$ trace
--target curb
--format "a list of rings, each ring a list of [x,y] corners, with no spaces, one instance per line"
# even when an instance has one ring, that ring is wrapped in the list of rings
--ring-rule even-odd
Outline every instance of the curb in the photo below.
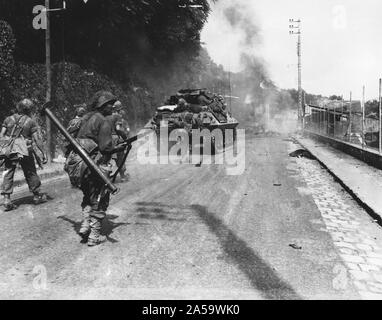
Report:
[[[322,143],[329,144],[330,146],[363,162],[378,169],[382,169],[382,157],[377,150],[366,146],[359,145],[349,142],[340,140],[336,138],[329,137],[313,132],[309,131],[305,131],[304,135],[311,139]]]
[[[329,173],[334,179],[337,182],[346,190],[363,209],[380,225],[382,226],[382,214],[378,213],[376,209],[374,209],[365,202],[352,187],[345,183],[334,171],[329,168],[327,164],[320,159],[319,158],[314,151],[313,151],[303,143],[296,136],[292,136],[292,139],[297,143],[303,148],[309,151],[315,158]]]

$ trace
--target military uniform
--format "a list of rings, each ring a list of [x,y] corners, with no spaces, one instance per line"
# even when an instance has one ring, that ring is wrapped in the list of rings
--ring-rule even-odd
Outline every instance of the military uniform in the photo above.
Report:
[[[67,129],[67,131],[71,134],[76,131],[80,127],[82,119],[82,117],[78,116],[76,116],[76,117],[69,121]]]
[[[78,132],[81,125],[83,116],[86,114],[86,108],[85,110],[86,104],[81,104],[76,110],[76,117],[69,121],[67,128],[67,131],[72,135],[76,136],[76,135]]]
[[[70,120],[66,129],[70,135],[71,134],[75,138],[77,134],[82,122],[82,117],[80,117],[76,116],[74,119]],[[72,148],[69,142],[68,141],[64,141],[62,149],[66,158],[68,157],[72,149]]]
[[[125,121],[119,113],[113,113],[113,114],[107,117],[107,118],[110,122],[110,123],[112,130],[112,136],[113,144],[116,145],[123,142],[123,141],[127,139],[127,132],[125,126],[126,125]],[[122,163],[124,156],[124,152],[122,151],[123,152],[118,152],[112,157],[114,161],[115,161],[118,168],[121,167],[120,172],[121,179],[125,178],[126,167],[124,163]],[[116,129],[118,125],[119,126],[124,130],[116,132],[118,131]]]
[[[36,195],[40,194],[40,190],[41,182],[36,171],[36,167],[32,150],[32,135],[38,131],[38,124],[27,115],[15,114],[6,118],[3,123],[3,128],[6,128],[5,135],[10,135],[15,124],[18,123],[22,126],[21,134],[27,142],[27,151],[21,151],[18,153],[25,153],[18,157],[10,158],[5,159],[5,171],[3,174],[3,181],[1,195],[9,195],[13,193],[13,188],[14,176],[18,162],[20,164],[22,169],[30,191]]]
[[[65,169],[68,173],[71,181],[73,185],[81,189],[83,193],[83,197],[81,205],[83,213],[83,220],[79,234],[88,242],[89,247],[102,242],[100,233],[102,220],[105,218],[110,198],[108,192],[105,192],[105,185],[101,178],[91,170],[75,151],[71,151],[68,157],[65,165]],[[77,136],[78,141],[104,173],[106,176],[110,176],[111,168],[110,161],[114,146],[112,140],[112,128],[110,122],[102,113],[97,110],[86,114],[82,119],[82,123]],[[100,106],[104,105],[114,100],[113,96],[110,94],[98,97],[101,101]]]

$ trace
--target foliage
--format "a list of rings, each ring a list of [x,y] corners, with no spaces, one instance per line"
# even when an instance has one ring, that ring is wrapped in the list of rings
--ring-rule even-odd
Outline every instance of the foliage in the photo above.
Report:
[[[8,23],[4,21],[0,21],[0,75],[1,79],[8,81],[12,78],[12,74],[14,65],[13,54],[15,47],[16,42],[13,33],[12,29]]]
[[[303,99],[304,99],[306,104],[311,104],[315,105],[324,98],[321,94],[313,94],[309,93],[304,90],[302,90],[303,95]],[[298,90],[294,89],[290,89],[286,90],[288,91],[294,101],[297,107],[298,103]]]
[[[141,115],[133,113],[137,110],[141,113],[150,113],[151,109],[147,110],[143,107],[149,105],[150,96],[145,94],[142,95],[138,89],[134,90],[125,90],[108,77],[97,73],[98,72],[84,70],[75,64],[69,63],[57,63],[52,66],[53,75],[52,79],[53,85],[52,99],[54,107],[53,110],[59,119],[65,124],[74,117],[75,108],[73,106],[77,104],[88,103],[95,92],[99,90],[108,90],[114,93],[121,101],[126,108],[129,119],[135,119]],[[17,73],[16,84],[13,88],[15,99],[17,101],[25,97],[29,97],[33,99],[37,107],[42,105],[45,101],[46,86],[45,75],[45,66],[41,64],[31,64],[17,63],[16,67]],[[142,100],[146,100],[144,104]]]
[[[13,53],[15,46],[15,40],[12,29],[9,24],[4,21],[0,21],[0,106],[4,105],[8,105],[12,102],[11,90],[9,90],[9,85],[13,82],[14,62],[13,57]],[[1,116],[5,110],[1,107],[0,111]]]
[[[78,0],[67,0],[67,10],[51,12],[51,45],[53,65],[53,89],[52,96],[56,106],[55,112],[65,124],[73,114],[73,105],[87,101],[96,90],[109,89],[119,96],[127,108],[130,122],[137,125],[144,123],[152,114],[155,107],[163,102],[165,98],[182,88],[198,88],[203,87],[226,96],[230,107],[232,103],[235,114],[241,114],[243,118],[253,115],[253,110],[267,102],[276,106],[275,110],[294,108],[295,93],[278,89],[269,78],[261,60],[250,56],[243,56],[244,71],[236,74],[228,72],[213,62],[206,51],[200,44],[200,32],[208,17],[210,10],[208,0],[90,0],[86,3]],[[17,40],[14,57],[17,62],[13,74],[14,81],[8,82],[8,93],[13,92],[12,101],[25,97],[33,97],[39,105],[44,102],[46,86],[44,62],[45,58],[44,30],[34,30],[32,24],[33,17],[32,10],[35,5],[43,4],[43,0],[0,0],[0,19],[6,20],[12,27]],[[58,8],[62,6],[62,0],[50,0],[51,8]],[[186,4],[199,4],[203,8],[191,8]],[[243,103],[249,99],[250,104]]]
[[[329,100],[342,100],[342,97],[338,95],[331,95],[330,97],[329,95]]]
[[[365,103],[365,114],[368,115],[372,115],[379,116],[379,101],[375,99],[374,100],[370,100],[366,102]]]
[[[139,64],[146,64],[153,66],[170,62],[177,53],[183,51],[190,55],[197,55],[199,47],[200,31],[207,19],[210,8],[207,0],[198,0],[202,8],[181,7],[182,3],[193,3],[193,1],[165,0],[91,0],[86,3],[78,0],[67,0],[67,9],[63,11],[56,11],[51,13],[51,23],[52,57],[55,62],[64,59],[77,63],[84,67],[97,69],[110,75],[126,78],[126,68],[130,72],[133,66]],[[32,26],[33,15],[32,10],[35,5],[44,3],[40,0],[0,0],[0,18],[9,22],[15,30],[16,37],[19,41],[16,53],[17,60],[29,62],[44,62],[44,57],[44,32],[40,30],[34,30]],[[62,0],[51,0],[51,8],[58,8],[62,6]]]
[[[161,102],[166,96],[185,86],[197,86],[198,80],[197,72],[203,69],[202,63],[199,59],[200,42],[200,32],[208,16],[210,8],[207,0],[196,1],[203,8],[193,8],[183,5],[195,3],[191,0],[90,0],[86,3],[78,0],[66,0],[67,10],[51,12],[51,56],[53,62],[64,62],[54,65],[52,98],[63,107],[56,111],[64,113],[59,115],[65,122],[70,113],[62,112],[74,104],[88,98],[97,89],[110,87],[113,82],[117,94],[126,95],[130,98],[123,98],[129,106],[130,116],[137,122],[142,122],[150,116],[155,105]],[[18,99],[25,96],[33,97],[40,102],[44,101],[45,79],[45,70],[42,64],[45,60],[45,31],[33,29],[32,22],[34,16],[32,12],[34,6],[44,4],[43,0],[0,0],[0,19],[6,20],[12,27],[17,40],[14,56],[19,63],[13,74],[17,82],[14,89],[7,88],[7,93],[14,92],[7,104],[1,103],[1,109],[9,113],[11,99],[13,103]],[[62,0],[50,0],[51,9],[62,7]]]

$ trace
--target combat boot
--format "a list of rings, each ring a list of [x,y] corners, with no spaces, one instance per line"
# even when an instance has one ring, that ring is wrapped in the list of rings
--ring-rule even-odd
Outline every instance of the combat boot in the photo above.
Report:
[[[90,207],[88,206],[86,206],[82,211],[83,220],[80,228],[79,233],[85,243],[88,239],[88,238],[90,231],[90,216],[89,218]]]
[[[33,203],[36,205],[44,203],[48,201],[47,196],[46,194],[42,193],[35,193],[33,199]]]
[[[106,237],[101,235],[100,233],[101,229],[101,223],[102,219],[94,217],[90,217],[90,233],[88,239],[88,246],[90,246],[90,247],[98,245],[106,241]]]
[[[130,177],[130,176],[129,174],[121,173],[120,176],[120,180],[122,183],[125,182],[129,181]]]
[[[9,211],[13,210],[17,208],[17,205],[14,204],[10,198],[5,198],[4,201],[4,209],[5,207],[4,211]]]

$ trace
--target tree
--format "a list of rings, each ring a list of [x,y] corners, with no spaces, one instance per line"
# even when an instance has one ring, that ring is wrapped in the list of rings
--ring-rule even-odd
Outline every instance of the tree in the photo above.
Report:
[[[134,94],[138,94],[135,88],[139,88],[144,92],[149,91],[156,104],[166,94],[178,90],[181,85],[198,85],[197,71],[203,70],[198,64],[200,45],[200,33],[210,11],[209,0],[198,0],[199,9],[181,5],[191,3],[183,0],[92,0],[85,3],[79,0],[66,0],[67,10],[51,12],[51,55],[54,65],[64,60],[68,62],[54,69],[54,80],[53,93],[60,102],[65,95],[70,99],[73,77],[69,76],[73,71],[70,62],[81,66],[82,72],[93,71],[109,78],[128,92],[133,89]],[[0,19],[4,19],[12,28],[17,41],[13,53],[17,68],[17,82],[23,82],[20,72],[27,73],[31,83],[19,84],[17,90],[3,89],[9,94],[15,91],[19,96],[24,91],[34,95],[42,93],[45,82],[43,77],[44,69],[35,65],[45,63],[45,34],[43,30],[35,30],[32,25],[34,6],[43,4],[42,0],[0,0]],[[62,8],[62,0],[50,0],[51,8]],[[91,79],[80,76],[82,87],[87,87]],[[145,104],[144,112],[136,112],[146,116],[150,111]],[[6,30],[4,26],[0,25],[0,31]],[[12,63],[6,63],[8,68]],[[1,94],[2,99],[6,94]]]
[[[0,20],[0,106],[5,106],[0,109],[0,116],[2,116],[9,110],[7,110],[12,103],[13,97],[10,88],[13,82],[14,72],[14,63],[13,54],[15,47],[15,40],[12,29],[8,23]]]
[[[375,100],[370,100],[365,103],[365,114],[367,115],[372,114],[379,115],[379,101],[374,99]]]
[[[342,100],[342,97],[338,95],[331,95],[329,98],[329,100]]]
[[[169,0],[94,0],[86,2],[75,0],[67,0],[67,7],[65,11],[52,12],[51,17],[52,61],[59,61],[64,58],[69,61],[77,63],[86,68],[95,68],[114,77],[125,78],[132,66],[143,63],[152,66],[163,65],[171,62],[174,56],[183,51],[191,57],[195,57],[200,47],[200,32],[210,12],[210,7],[207,0],[197,1],[202,7],[197,9],[188,7],[183,8],[180,5],[189,1]],[[41,0],[0,0],[0,19],[6,20],[13,28],[18,41],[16,51],[16,60],[30,62],[44,62],[44,32],[33,29],[32,24],[33,16],[32,12],[34,5],[41,5]],[[51,0],[51,7],[62,7],[62,0]]]

